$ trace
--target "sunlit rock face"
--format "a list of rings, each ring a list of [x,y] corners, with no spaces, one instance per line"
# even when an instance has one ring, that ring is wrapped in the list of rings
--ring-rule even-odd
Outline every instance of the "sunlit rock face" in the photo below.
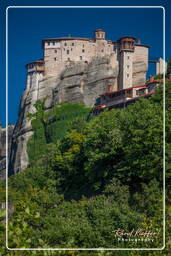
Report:
[[[0,179],[4,179],[6,175],[6,145],[7,147],[6,142],[6,128],[2,128],[0,125]],[[8,155],[10,155],[11,148],[12,134],[13,136],[14,125],[9,125],[7,129],[8,129]]]
[[[15,126],[13,134],[9,168],[10,170],[10,174],[14,174],[24,169],[28,166],[27,143],[30,137],[33,133],[30,120],[28,118],[28,113],[33,113],[35,110],[34,105],[38,99],[46,99],[45,103],[45,107],[47,111],[55,104],[63,102],[68,103],[76,102],[84,104],[87,106],[93,106],[97,97],[108,90],[109,83],[112,87],[112,90],[117,90],[118,64],[115,53],[101,57],[94,57],[91,62],[72,62],[64,67],[62,71],[55,76],[43,76],[36,85],[30,88],[26,87],[20,102],[19,115],[18,120]]]

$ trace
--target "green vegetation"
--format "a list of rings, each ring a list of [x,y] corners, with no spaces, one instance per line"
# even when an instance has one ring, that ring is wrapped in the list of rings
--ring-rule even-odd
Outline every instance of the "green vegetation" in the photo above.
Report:
[[[171,73],[171,57],[170,57],[167,62],[167,72],[166,73],[168,77]]]
[[[36,161],[41,159],[46,150],[46,143],[54,143],[63,138],[67,131],[73,124],[73,123],[77,124],[77,122],[84,121],[84,122],[90,111],[90,108],[82,105],[74,103],[70,104],[61,104],[57,105],[49,112],[45,113],[43,109],[45,104],[39,100],[35,105],[37,112],[33,114],[29,114],[28,116],[32,121],[32,126],[34,130],[34,135],[28,143],[28,151],[30,163],[34,165]]]
[[[163,74],[158,74],[154,76],[154,79],[157,79],[155,80],[159,79],[163,79]]]
[[[25,170],[9,179],[9,196],[10,204],[14,207],[10,210],[9,229],[9,247],[18,248],[24,247],[29,248],[43,247],[48,248],[88,248],[103,247],[107,248],[122,247],[132,248],[143,247],[151,248],[162,247],[162,228],[163,166],[163,133],[162,84],[150,99],[142,99],[125,109],[116,109],[102,113],[97,117],[87,121],[90,109],[78,104],[57,104],[51,112],[44,112],[43,102],[38,101],[36,105],[37,113],[28,115],[32,120],[34,134],[28,143],[29,167]],[[171,230],[169,219],[171,215],[171,198],[170,194],[171,174],[171,82],[166,84],[166,170],[168,187],[167,200],[167,237]],[[170,241],[165,251],[89,251],[79,251],[73,250],[56,252],[36,252],[37,255],[86,255],[149,256],[169,255]],[[139,241],[118,241],[114,231],[120,228],[129,231],[140,229],[157,232],[157,236],[150,242]],[[12,252],[1,248],[0,255],[34,255],[32,251]],[[3,211],[0,215],[0,233],[2,240],[4,235]],[[0,192],[0,201],[4,201],[4,183]]]

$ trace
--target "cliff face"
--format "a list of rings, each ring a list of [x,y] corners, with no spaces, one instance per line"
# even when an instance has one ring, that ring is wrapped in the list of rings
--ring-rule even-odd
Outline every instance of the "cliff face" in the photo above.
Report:
[[[28,113],[33,113],[35,110],[34,105],[38,99],[46,99],[45,103],[45,107],[47,111],[53,107],[53,105],[62,102],[69,103],[75,102],[84,104],[87,106],[93,106],[97,97],[108,90],[108,86],[112,84],[111,90],[117,90],[118,68],[118,64],[115,53],[101,57],[93,58],[90,63],[84,62],[72,62],[64,68],[60,74],[56,76],[45,76],[40,80],[36,86],[25,90],[21,99],[19,111],[19,117],[13,132],[12,141],[12,148],[10,158],[10,167],[9,165],[10,174],[14,174],[28,166],[27,143],[31,135],[33,134],[31,125],[31,121],[27,117]],[[147,67],[143,61],[138,60],[133,62],[133,85],[138,84],[145,83],[145,76]]]
[[[139,84],[144,84],[146,80],[146,72],[148,71],[148,67],[146,63],[143,61],[135,61],[137,62],[133,62],[133,82],[132,86],[141,85]]]
[[[0,125],[0,179],[1,179],[5,178],[6,162],[6,128],[2,128]],[[14,125],[9,125],[8,128],[8,152],[10,156],[11,145],[12,137],[13,133]]]
[[[55,88],[53,98],[53,102],[78,102],[84,104],[88,106],[93,106],[97,97],[102,93],[106,91],[109,84],[113,85],[113,90],[117,90],[117,86],[118,66],[117,67],[114,60],[114,56],[110,55],[112,56],[108,56],[101,58],[95,58],[91,63],[75,64],[70,66],[63,71],[61,75],[61,79],[57,87]]]
[[[6,129],[1,127],[0,128],[0,160],[4,158],[6,155]]]
[[[12,149],[10,159],[10,173],[13,174],[27,167],[28,163],[27,148],[27,144],[28,140],[32,134],[32,129],[30,120],[28,120],[27,116],[29,112],[35,112],[34,105],[38,99],[42,99],[46,98],[45,106],[47,110],[51,108],[54,104],[64,102],[75,102],[82,103],[88,106],[93,106],[98,95],[104,93],[107,89],[109,84],[113,85],[113,90],[117,90],[118,67],[115,55],[110,54],[100,58],[98,57],[93,59],[91,63],[72,63],[64,69],[60,75],[56,77],[44,77],[39,83],[37,88],[32,88],[25,90],[23,95],[21,99],[20,107],[19,116],[17,123],[14,130],[12,141]]]

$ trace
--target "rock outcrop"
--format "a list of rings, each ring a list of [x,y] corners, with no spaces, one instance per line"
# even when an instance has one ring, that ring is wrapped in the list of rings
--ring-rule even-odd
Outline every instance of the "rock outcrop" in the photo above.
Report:
[[[27,145],[28,140],[33,133],[32,131],[31,122],[28,118],[28,113],[35,112],[34,105],[38,99],[42,99],[46,98],[45,105],[46,110],[52,108],[54,104],[64,102],[75,102],[82,103],[88,106],[93,106],[98,95],[104,93],[108,89],[108,85],[111,84],[113,90],[117,90],[118,65],[116,65],[117,62],[114,55],[110,54],[103,57],[98,57],[91,60],[93,61],[89,63],[79,62],[71,62],[58,76],[54,77],[49,77],[45,76],[39,83],[37,88],[26,89],[21,99],[19,117],[17,122],[13,133],[12,144],[12,149],[10,159],[10,173],[14,174],[28,166]]]
[[[0,125],[0,179],[4,179],[5,178],[6,164],[6,128],[2,128]],[[11,147],[12,136],[13,136],[14,125],[9,125],[8,128],[8,155],[10,155]]]
[[[66,103],[70,103],[75,102],[84,104],[87,106],[93,106],[98,96],[108,90],[108,86],[110,85],[110,90],[117,91],[117,84],[119,70],[118,69],[118,64],[115,53],[101,57],[94,57],[91,62],[74,62],[66,63],[65,67],[60,74],[57,72],[58,75],[54,76],[43,76],[36,86],[29,87],[27,86],[21,99],[19,111],[19,116],[13,132],[9,169],[11,174],[15,174],[28,166],[27,143],[33,133],[30,120],[28,118],[28,113],[33,113],[35,110],[34,105],[38,99],[45,99],[45,108],[47,111],[52,108],[55,104],[63,102]],[[145,62],[139,59],[138,59],[133,62],[133,86],[139,84],[145,83],[146,77],[147,66]],[[2,147],[0,155],[4,154],[3,147]]]
[[[139,84],[144,84],[146,81],[146,73],[148,69],[148,67],[146,63],[147,62],[141,61],[137,61],[133,62],[133,82],[132,86],[141,85]]]

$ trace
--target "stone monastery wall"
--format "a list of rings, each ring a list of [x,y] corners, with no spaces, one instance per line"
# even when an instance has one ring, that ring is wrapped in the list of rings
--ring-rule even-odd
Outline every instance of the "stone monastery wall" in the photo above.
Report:
[[[136,44],[137,39],[129,36],[123,37],[114,42],[110,40],[105,40],[105,31],[100,29],[95,31],[95,37],[91,39],[87,38],[70,37],[54,38],[44,39],[42,42],[44,58],[28,64],[26,66],[28,69],[27,85],[27,89],[33,87],[38,90],[39,86],[39,82],[46,77],[53,77],[59,78],[62,73],[67,67],[76,63],[85,63],[89,64],[91,62],[96,58],[101,58],[105,56],[113,56],[114,63],[112,64],[114,69],[118,68],[119,71],[117,81],[117,85],[112,83],[111,87],[119,90],[131,87],[137,85],[141,83],[145,83],[146,79],[146,73],[148,69],[148,46],[140,44],[140,41]]]
[[[99,40],[95,41],[91,40],[81,40],[77,39],[79,40],[70,40],[54,41],[56,40],[50,41],[46,41],[44,47],[44,51],[45,71],[45,75],[50,75],[54,76],[58,73],[60,73],[65,66],[65,62],[66,62],[75,61],[79,61],[90,62],[93,57],[102,56],[106,55],[107,54],[111,54],[113,51],[113,46],[112,42],[108,42],[107,40]]]

